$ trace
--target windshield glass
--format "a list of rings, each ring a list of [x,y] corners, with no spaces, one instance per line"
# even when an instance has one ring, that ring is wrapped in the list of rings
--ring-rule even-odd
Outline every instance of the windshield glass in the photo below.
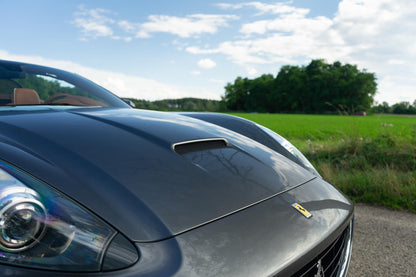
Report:
[[[39,66],[12,62],[0,61],[0,108],[20,106],[51,106],[80,106],[103,107],[129,107],[122,100],[103,88],[77,75],[60,70]]]

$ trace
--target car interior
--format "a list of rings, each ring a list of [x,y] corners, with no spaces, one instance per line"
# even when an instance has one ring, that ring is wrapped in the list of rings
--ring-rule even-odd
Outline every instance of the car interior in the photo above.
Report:
[[[107,106],[106,104],[98,100],[89,97],[67,93],[55,93],[45,99],[41,99],[38,92],[31,88],[26,88],[21,86],[17,81],[10,79],[0,79],[0,106],[8,106],[31,105],[60,105],[83,106]]]

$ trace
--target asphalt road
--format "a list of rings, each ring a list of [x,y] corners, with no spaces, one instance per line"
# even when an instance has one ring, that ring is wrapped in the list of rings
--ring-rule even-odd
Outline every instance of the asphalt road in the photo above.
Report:
[[[355,207],[355,220],[352,257],[348,277],[365,276],[371,277],[374,276],[407,276],[416,277],[416,215],[408,212],[390,210],[386,208],[368,206],[358,203]]]

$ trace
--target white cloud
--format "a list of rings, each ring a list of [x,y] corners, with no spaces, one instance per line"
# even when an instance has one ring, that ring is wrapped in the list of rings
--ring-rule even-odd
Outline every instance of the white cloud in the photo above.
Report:
[[[197,97],[211,99],[221,99],[217,92],[212,91],[202,88],[191,88],[169,85],[151,79],[143,78],[125,74],[88,67],[69,61],[48,59],[38,56],[34,56],[14,55],[0,49],[0,59],[18,61],[43,65],[62,69],[79,74],[108,89],[120,97],[129,97],[138,99],[157,100],[170,98],[195,97],[195,91],[199,91]]]
[[[216,84],[225,85],[227,82],[224,80],[212,78],[210,79],[209,80],[209,81]]]
[[[214,68],[216,65],[216,63],[210,59],[209,59],[205,58],[207,59],[203,59],[199,61],[198,60],[198,65],[200,68],[209,69]]]
[[[111,36],[113,35],[113,29],[109,25],[113,24],[115,21],[105,15],[111,14],[111,12],[107,10],[101,9],[93,9],[87,10],[84,6],[80,6],[78,11],[74,15],[73,24],[79,28],[80,28],[84,36],[83,39],[89,38],[93,38]]]
[[[350,49],[346,59],[351,62],[366,68],[371,72],[376,72],[379,85],[379,94],[375,97],[378,102],[385,101],[392,103],[400,101],[406,101],[413,102],[416,97],[416,81],[414,77],[416,73],[416,44],[414,28],[416,24],[416,3],[403,0],[380,0],[376,1],[366,0],[345,0],[340,3],[338,11],[334,19],[334,29]]]
[[[190,46],[185,49],[190,53],[197,54],[225,54],[235,63],[243,65],[248,64],[266,64],[286,62],[293,62],[298,56],[317,57],[321,57],[321,53],[324,46],[329,41],[333,45],[342,44],[342,41],[336,36],[331,34],[330,29],[333,24],[332,20],[323,16],[313,18],[307,17],[309,10],[296,8],[286,4],[278,3],[274,5],[265,4],[258,2],[247,3],[231,5],[221,4],[223,8],[232,8],[253,7],[264,12],[268,12],[278,15],[275,19],[253,21],[242,25],[239,32],[245,35],[243,39],[232,41],[228,41],[220,43],[217,48],[202,48],[195,46]],[[325,35],[325,44],[322,40],[323,35]],[[252,38],[254,34],[258,37]]]
[[[258,74],[258,72],[256,68],[252,67],[248,67],[250,66],[246,67],[247,74],[250,76],[254,76]]]
[[[321,38],[322,34],[325,34],[327,43],[330,40],[335,42],[332,44],[343,43],[335,36],[331,36],[327,34],[333,24],[331,19],[322,16],[313,18],[307,17],[309,10],[292,7],[285,4],[268,5],[257,2],[252,2],[248,3],[233,5],[234,8],[240,8],[244,6],[252,6],[258,10],[267,11],[278,15],[275,19],[254,21],[254,22],[243,24],[239,31],[246,36],[241,40],[223,42],[217,48],[211,49],[203,49],[193,46],[186,48],[189,53],[220,53],[228,55],[231,60],[238,64],[262,64],[286,62],[293,62],[298,56],[319,57],[323,46]],[[265,35],[262,37],[258,38],[249,38],[253,35]]]
[[[80,28],[83,35],[82,39],[87,40],[91,38],[106,37],[114,39],[122,39],[130,42],[132,33],[137,38],[150,38],[153,33],[167,33],[178,36],[182,38],[196,37],[202,34],[212,34],[217,33],[219,28],[228,26],[228,21],[240,19],[238,16],[232,15],[198,14],[194,14],[184,17],[180,17],[165,15],[150,15],[147,22],[142,23],[138,22],[131,22],[127,20],[118,20],[111,18],[117,15],[108,10],[98,8],[96,9],[87,9],[82,4],[74,14],[74,19],[71,23]],[[125,36],[128,34],[127,39]]]
[[[131,37],[125,37],[115,36],[110,37],[115,40],[122,40],[126,42],[128,42],[132,41],[133,38]]]
[[[304,16],[300,16],[297,14],[287,14],[289,15],[284,15],[273,20],[264,20],[246,24],[242,25],[240,32],[247,35],[250,35],[255,33],[260,34],[264,34],[269,32],[290,33],[294,35],[299,34],[307,34],[312,37],[315,35],[319,35],[329,29],[332,25],[332,21],[328,18],[322,16],[313,18],[308,18]]]
[[[140,38],[146,38],[150,37],[152,33],[156,33],[160,32],[173,34],[183,38],[194,37],[206,33],[213,34],[217,32],[219,27],[227,26],[229,20],[235,20],[239,18],[233,15],[219,15],[196,14],[185,17],[179,17],[163,15],[152,15],[148,17],[149,21],[139,25],[136,36]]]
[[[396,76],[386,77],[382,78],[378,83],[379,84],[378,89],[380,93],[376,95],[375,100],[380,103],[385,101],[391,104],[406,101],[412,103],[416,100],[416,86],[414,81],[408,79],[408,77],[413,77],[409,74],[405,74],[407,75],[402,78]]]
[[[198,71],[194,70],[196,71],[192,71],[189,73],[196,76],[202,74],[200,73],[202,72]]]
[[[250,2],[246,3],[241,3],[233,4],[223,3],[217,4],[217,6],[223,9],[230,9],[234,10],[241,9],[245,7],[252,8],[256,9],[258,11],[257,15],[270,14],[276,14],[293,13],[306,14],[310,11],[308,9],[304,9],[296,8],[290,5],[288,5],[292,2],[288,2],[284,3],[278,2],[274,4],[268,4],[260,2]]]
[[[138,28],[138,24],[132,23],[125,20],[122,20],[118,22],[118,26],[126,32],[133,32]]]
[[[204,49],[194,46],[186,48],[186,51],[193,54],[225,54],[235,63],[242,65],[249,63],[264,64],[271,62],[255,55],[258,53],[253,53],[252,47],[254,47],[255,41],[242,40],[240,41],[230,41],[221,43],[217,48],[213,48],[209,49],[205,48]]]

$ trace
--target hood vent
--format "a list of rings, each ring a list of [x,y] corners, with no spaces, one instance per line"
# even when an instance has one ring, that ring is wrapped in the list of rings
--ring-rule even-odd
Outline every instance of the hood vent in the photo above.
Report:
[[[222,138],[210,138],[208,139],[203,139],[187,141],[177,143],[173,144],[173,148],[175,152],[181,155],[191,152],[203,151],[208,150],[214,149],[225,148],[228,146],[228,141]]]

